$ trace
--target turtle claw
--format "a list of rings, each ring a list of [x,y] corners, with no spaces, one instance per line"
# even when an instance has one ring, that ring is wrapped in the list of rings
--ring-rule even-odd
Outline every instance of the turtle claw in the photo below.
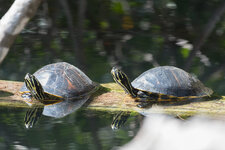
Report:
[[[137,104],[137,107],[140,108],[148,108],[153,107],[151,106],[155,103],[149,102],[139,102],[139,104]]]
[[[22,98],[27,99],[31,99],[32,97],[33,96],[29,93],[23,93],[21,96]]]

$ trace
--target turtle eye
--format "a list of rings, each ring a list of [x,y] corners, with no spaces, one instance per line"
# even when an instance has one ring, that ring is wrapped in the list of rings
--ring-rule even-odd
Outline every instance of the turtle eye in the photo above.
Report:
[[[32,75],[28,73],[25,78],[25,80],[27,80],[31,88],[34,88],[38,86],[37,82],[35,81],[37,80],[34,75]]]
[[[118,75],[118,71],[114,66],[111,71],[111,73],[115,81],[118,81],[119,79],[117,73]]]
[[[24,82],[25,80],[25,84],[27,88],[28,89],[29,89],[32,95],[37,99],[44,99],[44,97],[43,92],[44,92],[42,87],[40,83],[35,76],[28,73],[25,77]]]
[[[34,76],[29,73],[28,73],[25,75],[25,79],[30,80],[33,78],[33,77]]]
[[[122,79],[121,78],[121,74],[120,76],[121,72],[119,69],[118,69],[114,67],[113,67],[112,71],[112,75],[118,80]]]

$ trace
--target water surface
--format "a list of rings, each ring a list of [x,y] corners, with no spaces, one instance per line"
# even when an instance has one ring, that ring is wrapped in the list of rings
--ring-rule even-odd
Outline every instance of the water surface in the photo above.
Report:
[[[0,107],[0,118],[1,116],[0,125],[1,130],[0,133],[0,149],[15,149],[21,147],[21,148],[32,149],[65,149],[92,150],[110,149],[117,146],[121,146],[130,141],[137,131],[142,118],[136,117],[130,117],[127,121],[124,127],[123,127],[118,130],[111,130],[111,124],[114,114],[104,112],[88,110],[89,109],[81,109],[69,115],[62,118],[57,118],[49,117],[42,115],[41,117],[33,127],[28,129],[25,127],[24,120],[25,114],[26,116],[27,109],[16,108],[12,108]]]
[[[26,73],[33,73],[42,66],[52,63],[63,61],[69,62],[82,70],[94,81],[101,83],[113,82],[110,71],[113,66],[117,66],[127,73],[128,77],[132,80],[143,72],[153,67],[167,65],[176,66],[196,75],[202,82],[219,94],[225,95],[225,50],[225,25],[223,7],[225,7],[224,0],[215,0],[211,1],[197,0],[128,0],[121,1],[117,0],[94,0],[90,1],[84,0],[56,0],[54,1],[43,1],[37,13],[18,37],[17,37],[6,58],[0,67],[0,79],[22,81]],[[105,150],[114,148],[123,145],[131,140],[136,134],[139,129],[142,118],[141,116],[136,116],[130,117],[126,123],[126,126],[116,131],[111,130],[111,124],[114,114],[107,112],[92,111],[87,109],[80,109],[62,118],[53,118],[42,115],[35,125],[29,129],[25,128],[24,119],[27,109],[0,107],[0,149],[52,149]],[[0,16],[2,17],[14,1],[0,1]],[[0,97],[4,95],[0,91]],[[218,21],[215,17],[219,17]]]

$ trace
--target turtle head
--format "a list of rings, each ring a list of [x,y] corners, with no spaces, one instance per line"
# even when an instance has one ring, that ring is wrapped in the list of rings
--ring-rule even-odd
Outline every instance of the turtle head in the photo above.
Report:
[[[27,88],[30,92],[32,96],[33,97],[38,100],[44,100],[44,91],[41,84],[34,75],[32,75],[28,73],[27,73],[24,79],[25,84]]]
[[[137,97],[137,92],[138,90],[133,87],[127,76],[124,72],[119,69],[115,67],[113,67],[111,71],[111,73],[115,82],[119,84],[125,91],[127,93],[133,97]]]

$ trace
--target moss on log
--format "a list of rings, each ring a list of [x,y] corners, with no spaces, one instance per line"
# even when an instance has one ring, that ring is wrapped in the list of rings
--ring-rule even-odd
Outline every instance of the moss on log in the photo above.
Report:
[[[87,104],[87,109],[92,109],[104,111],[123,111],[142,112],[146,113],[150,109],[143,109],[136,107],[137,103],[130,97],[126,95],[121,87],[114,83],[105,83],[107,84],[102,84],[98,91],[94,93],[90,100]],[[225,115],[225,97],[218,98],[212,98],[206,101],[187,101],[183,103],[179,104],[176,103],[172,104],[153,104],[154,110],[156,112],[164,112],[175,115],[183,116],[190,116],[198,113],[211,115],[218,116]],[[0,80],[0,106],[21,107],[29,107],[23,100],[19,91],[23,83],[22,82],[10,81]]]

